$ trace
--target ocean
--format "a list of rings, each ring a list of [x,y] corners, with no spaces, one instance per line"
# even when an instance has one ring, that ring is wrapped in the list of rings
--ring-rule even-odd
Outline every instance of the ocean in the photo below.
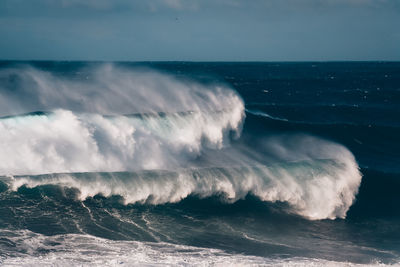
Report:
[[[400,265],[400,62],[271,62],[267,63],[193,62],[40,62],[0,61],[0,266],[83,266],[102,265],[221,266],[327,266]]]

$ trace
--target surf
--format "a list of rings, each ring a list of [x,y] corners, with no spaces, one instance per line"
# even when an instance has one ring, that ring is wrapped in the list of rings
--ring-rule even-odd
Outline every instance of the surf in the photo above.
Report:
[[[354,200],[361,182],[361,176],[354,156],[344,146],[309,135],[292,134],[288,135],[278,134],[249,141],[239,141],[245,121],[244,102],[236,91],[223,84],[202,84],[147,69],[126,69],[109,64],[105,64],[85,71],[90,74],[83,79],[69,79],[29,67],[24,67],[18,71],[9,68],[0,72],[0,77],[5,75],[17,80],[19,84],[17,91],[1,90],[1,101],[8,104],[1,107],[0,130],[0,175],[6,178],[8,189],[15,191],[24,186],[31,188],[46,185],[52,185],[78,189],[77,199],[81,201],[97,195],[108,197],[116,195],[122,197],[125,204],[140,203],[161,204],[178,202],[190,196],[203,198],[220,195],[222,201],[235,202],[250,194],[265,202],[284,202],[290,206],[289,212],[312,220],[344,218]],[[26,97],[15,97],[21,93]]]

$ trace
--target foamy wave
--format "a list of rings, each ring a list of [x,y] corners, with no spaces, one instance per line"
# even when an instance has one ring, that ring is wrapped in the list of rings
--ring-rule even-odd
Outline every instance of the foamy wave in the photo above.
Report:
[[[117,195],[123,197],[125,203],[142,203],[159,204],[177,202],[191,195],[203,198],[222,194],[225,201],[234,202],[251,194],[263,201],[274,202],[285,202],[289,204],[290,211],[310,219],[325,219],[344,218],[356,195],[361,179],[358,167],[351,153],[344,147],[325,141],[304,136],[303,140],[297,139],[299,147],[306,146],[311,139],[320,151],[319,159],[303,148],[302,153],[310,155],[315,159],[305,159],[292,162],[272,163],[268,166],[257,163],[253,160],[252,164],[243,160],[240,166],[233,166],[179,169],[172,171],[145,171],[121,173],[103,173],[55,174],[36,176],[13,177],[9,182],[11,190],[17,190],[20,186],[34,187],[49,184],[75,188],[79,189],[78,198],[82,200],[100,194],[107,197]],[[242,160],[247,156],[242,155]],[[273,140],[276,145],[277,140]],[[234,156],[238,159],[238,155]]]
[[[192,82],[178,80],[166,75],[147,71],[135,71],[104,65],[89,72],[91,76],[86,79],[62,79],[51,74],[30,68],[1,71],[0,75],[18,80],[17,90],[0,90],[0,113],[11,114],[15,112],[47,111],[39,113],[0,118],[0,175],[8,176],[65,173],[61,175],[14,177],[10,185],[15,191],[24,184],[30,187],[51,184],[79,188],[81,200],[99,194],[106,196],[121,195],[127,203],[146,202],[156,204],[180,201],[190,195],[205,197],[223,194],[228,201],[236,201],[251,193],[264,201],[289,203],[293,212],[311,219],[343,218],[355,198],[361,178],[355,158],[347,149],[337,144],[308,136],[289,135],[266,139],[265,145],[254,144],[243,147],[230,147],[231,137],[239,137],[245,115],[243,102],[236,92],[226,87],[214,85],[202,85]],[[94,172],[85,176],[73,174],[78,172]],[[115,174],[111,172],[128,172],[128,175]],[[137,112],[134,116],[122,115]],[[97,174],[108,171],[107,175]]]
[[[19,231],[12,234],[11,242],[19,245],[12,250],[13,257],[0,257],[0,265],[5,266],[125,266],[157,266],[161,265],[166,266],[326,266],[330,267],[343,266],[351,267],[364,266],[390,266],[378,263],[360,264],[348,262],[341,262],[319,259],[297,257],[284,259],[260,257],[229,253],[223,250],[181,245],[166,243],[158,243],[131,241],[113,241],[86,235],[70,234],[66,235],[46,236],[27,231]]]

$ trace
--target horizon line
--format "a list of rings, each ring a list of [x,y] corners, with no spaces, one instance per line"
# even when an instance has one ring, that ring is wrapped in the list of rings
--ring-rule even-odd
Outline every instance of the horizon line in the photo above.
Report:
[[[238,61],[230,60],[98,60],[70,59],[0,59],[0,62],[76,62],[99,63],[179,63],[177,62],[184,63],[336,63],[344,62],[353,63],[365,63],[369,62],[382,63],[400,63],[400,59],[398,60],[270,60],[272,61],[264,60],[236,60]]]

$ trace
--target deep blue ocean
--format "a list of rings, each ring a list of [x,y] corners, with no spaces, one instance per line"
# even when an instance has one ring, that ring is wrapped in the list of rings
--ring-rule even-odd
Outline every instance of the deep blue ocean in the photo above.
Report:
[[[320,266],[397,265],[400,259],[400,62],[215,63],[169,62],[108,63],[104,62],[23,62],[1,61],[0,66],[0,265],[8,266],[165,265],[175,266],[208,265]]]

